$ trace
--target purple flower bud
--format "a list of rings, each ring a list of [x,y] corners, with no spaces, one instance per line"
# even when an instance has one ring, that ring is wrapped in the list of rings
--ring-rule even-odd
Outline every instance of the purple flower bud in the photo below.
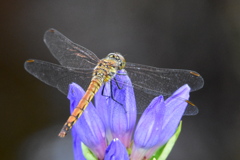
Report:
[[[184,85],[175,92],[165,102],[163,96],[156,97],[152,101],[148,107],[144,112],[138,123],[134,136],[134,144],[131,156],[131,159],[136,159],[149,158],[156,150],[158,148],[166,143],[171,137],[174,133],[182,117],[187,105],[186,101],[189,97],[190,89],[188,85]]]
[[[134,93],[131,82],[129,78],[126,74],[124,70],[121,70],[115,77],[111,82],[107,82],[104,87],[102,87],[95,97],[96,107],[101,118],[106,127],[107,136],[109,143],[113,138],[118,138],[126,147],[130,147],[131,139],[134,128],[136,121],[136,105]],[[128,83],[128,86],[124,85]]]
[[[123,145],[119,139],[115,138],[115,140],[114,138],[108,147],[107,147],[105,156],[104,160],[129,160],[128,154],[126,149],[124,145]]]
[[[72,133],[74,141],[74,145],[75,147],[79,147],[81,142],[82,141],[87,147],[91,149],[91,150],[99,159],[103,159],[104,157],[106,147],[107,149],[107,144],[105,134],[105,128],[101,120],[97,114],[95,107],[90,102],[88,106],[86,109],[73,127]],[[70,101],[70,107],[71,113],[77,105],[80,100],[85,93],[81,87],[74,83],[72,83],[69,88],[68,98]],[[78,153],[82,151],[81,150],[75,151],[74,151],[75,157],[75,159],[79,159],[81,158],[77,156],[82,156]],[[75,150],[79,148],[75,148],[73,149]]]

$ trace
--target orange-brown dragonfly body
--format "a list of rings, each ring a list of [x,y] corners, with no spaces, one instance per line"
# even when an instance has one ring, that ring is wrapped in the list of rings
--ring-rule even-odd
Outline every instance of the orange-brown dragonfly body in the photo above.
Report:
[[[123,56],[119,53],[109,53],[107,57],[99,61],[97,65],[94,69],[91,82],[85,94],[80,101],[77,106],[74,110],[72,114],[64,125],[59,134],[60,137],[65,137],[65,136],[70,129],[71,129],[73,125],[81,115],[88,105],[89,103],[93,98],[96,93],[102,85],[104,82],[108,82],[110,80],[116,75],[117,71],[123,69],[125,66],[126,62]]]

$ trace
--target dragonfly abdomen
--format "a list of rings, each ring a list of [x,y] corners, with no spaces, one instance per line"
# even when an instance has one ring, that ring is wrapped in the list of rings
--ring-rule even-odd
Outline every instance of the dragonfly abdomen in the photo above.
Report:
[[[103,83],[103,77],[102,79],[96,78],[95,79],[93,78],[86,92],[76,107],[72,113],[69,117],[67,121],[64,125],[59,134],[59,137],[65,137],[67,133],[72,127],[77,120],[82,114],[83,112],[91,101],[96,93],[99,89],[100,87]]]

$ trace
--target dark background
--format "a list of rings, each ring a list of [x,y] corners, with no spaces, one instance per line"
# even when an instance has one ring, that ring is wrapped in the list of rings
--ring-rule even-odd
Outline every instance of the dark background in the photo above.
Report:
[[[128,61],[165,68],[191,69],[200,73],[205,79],[205,88],[191,94],[191,99],[199,108],[200,112],[196,117],[183,117],[183,129],[179,139],[168,159],[189,160],[205,159],[210,160],[240,159],[240,103],[239,98],[240,76],[239,68],[240,52],[240,13],[240,0],[201,0],[135,1],[131,0],[125,1],[95,1],[71,0],[67,1],[59,0],[46,0],[38,1],[28,0],[16,1],[10,0],[1,2],[0,48],[1,46],[0,63],[1,70],[0,83],[1,94],[0,99],[1,113],[0,159],[16,160],[37,159],[55,160],[66,159],[73,159],[71,148],[71,136],[61,140],[57,136],[59,130],[69,115],[69,103],[66,97],[57,90],[44,84],[26,72],[23,67],[24,61],[30,58],[34,58],[57,63],[42,41],[44,32],[49,28],[54,27],[75,42],[91,50],[101,58],[110,52],[117,51],[123,54]]]

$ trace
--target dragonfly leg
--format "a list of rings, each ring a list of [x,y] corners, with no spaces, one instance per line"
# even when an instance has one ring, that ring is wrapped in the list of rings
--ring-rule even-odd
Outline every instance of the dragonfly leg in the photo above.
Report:
[[[122,89],[123,88],[123,84],[121,87],[120,85],[115,77],[114,76],[113,80],[116,84],[118,88],[118,89]]]
[[[118,100],[115,98],[114,91],[114,87],[113,89],[114,86],[112,81],[110,82],[111,86],[110,84],[111,90],[111,99],[117,103],[121,105],[117,107],[121,107],[120,106],[124,109],[125,113],[127,113],[126,109],[122,103],[120,103],[122,102]],[[123,87],[120,87],[117,82],[116,80],[115,82],[117,85],[117,89],[123,89]]]
[[[112,95],[110,95],[108,90],[107,92],[107,89],[106,84],[104,84],[101,91],[101,95],[106,97],[110,97]]]

